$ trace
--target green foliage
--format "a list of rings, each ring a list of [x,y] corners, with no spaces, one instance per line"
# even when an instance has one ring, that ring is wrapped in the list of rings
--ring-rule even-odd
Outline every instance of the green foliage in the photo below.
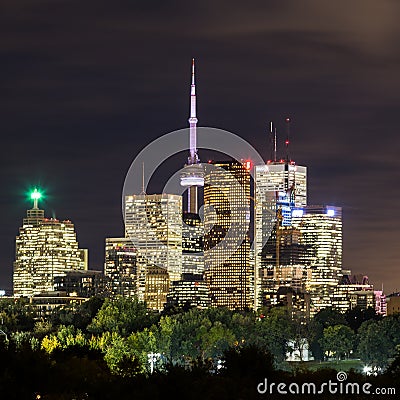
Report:
[[[64,325],[67,326],[72,325],[76,328],[85,331],[87,327],[100,309],[104,302],[104,297],[100,296],[95,296],[80,304],[76,303],[70,303],[66,305],[54,309],[48,321],[54,326]]]
[[[74,346],[83,347],[89,343],[79,328],[77,331],[73,325],[65,326],[61,325],[56,333],[52,333],[44,337],[41,342],[41,348],[48,353],[51,354],[54,350],[59,349],[65,350]]]
[[[218,357],[230,346],[234,343],[236,339],[233,333],[226,324],[230,324],[230,312],[226,310],[222,309],[204,310],[192,309],[185,313],[171,317],[173,325],[171,330],[170,349],[169,354],[172,360],[183,365],[192,365],[193,361],[197,359],[203,361],[211,357]],[[222,321],[218,320],[220,316]]]
[[[309,323],[309,328],[310,335],[308,336],[311,352],[312,350],[313,355],[316,360],[324,360],[324,352],[323,348],[321,344],[323,339],[323,333],[324,329],[330,326],[341,325],[347,325],[346,319],[344,315],[336,310],[330,308],[326,308],[319,311]]]
[[[130,350],[126,339],[119,335],[118,333],[114,332],[111,336],[110,341],[105,350],[105,354],[104,358],[111,371],[114,373],[120,373],[120,364],[123,359],[130,356]]]
[[[36,337],[41,338],[49,334],[53,331],[53,326],[51,322],[41,320],[43,321],[39,321],[35,322],[34,328],[33,332]]]
[[[127,343],[129,347],[130,351],[136,360],[136,364],[141,373],[142,372],[145,373],[149,371],[148,364],[148,353],[159,353],[159,346],[157,342],[157,338],[159,338],[158,331],[154,325],[151,329],[145,328],[144,330],[136,332],[130,335],[127,339]]]
[[[397,353],[397,347],[400,343],[400,316],[389,316],[379,321],[370,320],[363,323],[359,329],[358,337],[359,341],[358,348],[358,353],[362,361],[371,366],[384,367],[389,365],[390,361],[394,359]]]
[[[358,306],[354,308],[347,310],[345,314],[346,323],[353,331],[357,332],[359,328],[363,322],[373,319],[377,320],[381,318],[381,317],[377,315],[374,308],[362,309]]]
[[[63,354],[67,357],[92,357],[92,353],[100,357],[113,376],[121,378],[130,378],[140,374],[150,375],[149,353],[155,353],[154,371],[159,372],[169,372],[172,365],[192,370],[215,371],[215,363],[231,350],[233,358],[245,357],[253,351],[260,352],[257,359],[272,357],[276,366],[288,368],[285,358],[288,351],[301,350],[306,340],[322,352],[327,352],[339,358],[348,356],[355,347],[355,333],[346,325],[354,319],[369,318],[361,326],[357,335],[359,355],[364,362],[383,367],[396,356],[396,347],[400,342],[400,317],[388,317],[379,321],[369,312],[363,314],[356,310],[344,316],[331,309],[322,310],[307,325],[293,317],[284,306],[261,310],[257,315],[251,311],[234,311],[223,308],[212,308],[201,310],[194,308],[170,311],[162,316],[147,310],[146,305],[133,298],[118,297],[106,299],[95,297],[80,305],[76,304],[57,310],[48,321],[42,319],[33,324],[33,310],[23,301],[0,302],[0,316],[7,308],[7,327],[14,329],[28,316],[32,318],[31,330],[7,331],[13,346],[19,349],[29,348],[43,351],[53,360],[62,360]]]
[[[270,376],[274,369],[274,362],[272,354],[255,346],[246,346],[239,348],[230,348],[223,354],[221,374],[224,375],[228,375],[239,378],[246,377],[260,379],[262,379],[266,376]]]
[[[10,335],[11,340],[15,343],[15,346],[18,350],[23,348],[26,344],[30,345],[32,337],[32,334],[29,332],[23,331],[21,332],[15,332]]]
[[[128,298],[120,296],[113,299],[107,298],[90,324],[87,328],[88,331],[95,334],[100,334],[107,331],[112,332],[116,332],[123,336],[128,336],[133,332],[139,331],[147,327],[149,327],[158,320],[158,316],[147,310],[146,305],[135,298]]]
[[[330,326],[326,327],[323,332],[323,337],[321,340],[321,344],[326,355],[329,356],[335,356],[338,361],[342,356],[348,357],[353,349],[354,345],[355,337],[353,330],[347,326],[339,324],[341,325]]]
[[[34,325],[34,319],[36,315],[35,309],[30,305],[26,299],[0,299],[0,325],[1,329],[7,333],[15,332],[20,331],[29,331],[33,329]]]
[[[42,341],[41,344],[41,349],[43,349],[46,353],[50,354],[55,350],[58,348],[62,347],[61,346],[56,336],[52,335],[48,336],[45,336]]]
[[[270,351],[274,357],[276,363],[279,364],[284,361],[286,353],[290,350],[288,346],[288,340],[292,339],[294,335],[294,327],[290,316],[286,308],[282,307],[277,307],[271,309],[265,317],[255,322],[255,330],[248,343],[261,349]]]
[[[347,325],[347,323],[344,315],[338,311],[334,309],[328,307],[321,310],[314,316],[314,320],[318,323],[320,323],[324,329],[329,326],[342,325]]]
[[[266,376],[275,382],[326,381],[335,376],[336,372],[310,371],[300,368],[290,370],[284,360],[290,339],[292,348],[300,348],[305,339],[321,343],[322,348],[338,358],[348,355],[353,346],[355,334],[343,321],[343,317],[330,309],[320,313],[306,325],[292,317],[284,306],[262,311],[262,318],[250,311],[231,311],[224,308],[201,310],[195,308],[158,317],[148,312],[144,304],[132,299],[105,300],[94,316],[97,302],[86,315],[94,315],[88,331],[77,324],[63,324],[39,320],[30,330],[8,332],[9,343],[0,347],[0,384],[4,398],[32,398],[33,393],[41,393],[43,398],[53,399],[88,398],[104,399],[115,398],[158,398],[172,391],[177,398],[257,398],[256,387]],[[394,359],[387,376],[397,379],[400,375],[399,345],[400,341],[400,315],[379,320],[372,318],[360,326],[357,336],[359,355],[365,364],[384,367]],[[315,365],[329,367],[335,365],[346,371],[343,361],[333,362]],[[150,373],[149,356],[154,353],[154,374]],[[390,386],[387,382],[379,386]],[[19,315],[13,315],[17,322]],[[309,363],[298,363],[303,366]]]

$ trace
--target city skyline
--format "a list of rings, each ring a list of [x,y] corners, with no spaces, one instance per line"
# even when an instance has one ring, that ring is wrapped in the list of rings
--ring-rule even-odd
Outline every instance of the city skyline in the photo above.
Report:
[[[310,204],[330,204],[343,207],[344,268],[367,275],[378,288],[383,281],[386,293],[400,288],[400,278],[397,272],[395,200],[400,189],[395,185],[398,174],[395,100],[398,94],[399,81],[394,74],[399,64],[393,40],[399,29],[390,22],[398,6],[387,3],[377,11],[369,3],[362,10],[375,19],[370,29],[362,23],[366,17],[360,16],[357,24],[345,26],[352,34],[345,38],[341,29],[308,20],[306,25],[297,23],[290,11],[285,17],[278,5],[272,8],[267,22],[256,18],[253,27],[244,21],[236,25],[239,9],[235,3],[225,18],[226,24],[219,25],[207,6],[196,14],[197,35],[190,31],[187,38],[179,37],[160,12],[151,21],[149,9],[138,10],[148,25],[139,24],[133,8],[125,16],[114,10],[109,21],[114,30],[105,24],[104,8],[92,15],[86,5],[74,19],[86,23],[91,33],[86,38],[80,23],[67,35],[68,13],[75,7],[65,9],[65,15],[46,7],[45,1],[18,12],[11,3],[6,4],[4,28],[9,33],[3,57],[1,130],[3,134],[2,200],[3,220],[0,254],[0,287],[10,289],[12,264],[15,254],[14,240],[24,213],[29,206],[24,200],[23,193],[27,187],[42,184],[49,196],[42,206],[46,213],[61,219],[70,218],[75,225],[79,243],[89,250],[90,268],[102,268],[104,261],[104,238],[123,235],[123,224],[120,207],[122,185],[126,170],[138,151],[151,141],[165,133],[186,126],[188,114],[187,67],[192,57],[196,56],[198,106],[202,126],[216,126],[235,132],[253,144],[268,160],[268,127],[270,119],[276,123],[281,143],[284,136],[284,119],[290,114],[292,125],[294,160],[308,167]],[[333,7],[323,11],[316,3],[309,2],[306,10],[329,21],[347,22]],[[212,44],[201,25],[206,19],[213,35]],[[56,18],[57,24],[41,25],[41,18]],[[163,9],[170,21],[181,17]],[[358,14],[358,6],[348,6],[350,15]],[[130,55],[134,44],[140,57]],[[157,29],[162,29],[166,37],[156,36]],[[171,54],[166,51],[172,44],[176,45]]]

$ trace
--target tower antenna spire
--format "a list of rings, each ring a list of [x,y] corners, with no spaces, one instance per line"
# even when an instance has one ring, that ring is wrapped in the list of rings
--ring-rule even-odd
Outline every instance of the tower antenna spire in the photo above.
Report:
[[[288,116],[285,120],[287,128],[287,136],[285,141],[286,155],[286,160],[289,164],[290,160],[289,150],[290,138],[290,123],[291,121],[289,117]]]
[[[271,158],[273,162],[276,162],[277,160],[277,137],[276,128],[274,128],[273,123],[271,120],[270,125],[270,134],[272,146],[271,154]]]
[[[146,194],[145,189],[145,165],[143,161],[142,163],[142,190],[141,195],[145,195]]]

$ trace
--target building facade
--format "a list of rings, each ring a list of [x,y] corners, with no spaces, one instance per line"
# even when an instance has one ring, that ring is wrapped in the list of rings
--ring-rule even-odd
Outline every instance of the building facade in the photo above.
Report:
[[[87,250],[79,248],[73,223],[68,220],[63,221],[53,218],[45,218],[44,211],[38,208],[36,200],[33,208],[28,210],[16,240],[16,256],[13,268],[13,284],[14,296],[20,297],[24,295],[28,297],[54,291],[54,278],[64,276],[67,272],[75,270],[87,270],[88,265]]]
[[[203,249],[204,245],[204,225],[198,214],[184,213],[183,216],[182,239],[182,273],[189,274],[203,274],[204,270],[204,253]]]
[[[58,293],[63,293],[67,296],[85,298],[89,298],[98,295],[110,295],[110,279],[100,271],[94,270],[88,270],[86,271],[71,271],[62,276],[55,277],[54,282],[55,291]]]
[[[262,302],[263,295],[261,286],[265,284],[264,280],[267,266],[274,268],[277,266],[275,261],[272,266],[266,255],[272,257],[271,249],[272,239],[274,249],[276,244],[276,235],[283,231],[286,227],[290,228],[292,223],[292,213],[295,207],[303,207],[307,205],[307,168],[303,166],[298,166],[292,161],[283,160],[270,162],[264,165],[258,165],[254,167],[254,253],[255,257],[254,274],[255,308],[260,307]],[[276,227],[278,210],[282,219],[279,222],[279,228]]]
[[[304,208],[296,210],[293,214],[292,220],[293,226],[299,230],[301,235],[304,251],[302,257],[302,262],[308,270],[307,276],[306,291],[311,295],[311,309],[313,314],[324,308],[332,306],[332,301],[333,295],[341,277],[342,265],[342,211],[340,207],[326,206],[308,206]]]
[[[340,279],[338,284],[333,293],[332,298],[332,307],[341,312],[345,312],[353,307],[354,307],[354,298],[351,302],[351,293],[356,292],[374,291],[374,287],[369,281],[368,277],[360,274],[356,275],[352,275],[350,270],[342,270]]]
[[[136,262],[137,256],[137,252],[130,238],[106,238],[105,243],[105,254],[104,273],[110,280],[110,290],[113,295],[120,295],[129,297],[138,295],[139,279]]]
[[[156,194],[150,195],[143,194],[139,195],[125,196],[125,225],[126,235],[132,242],[136,249],[136,271],[138,283],[137,295],[140,300],[147,301],[149,308],[160,309],[165,303],[170,284],[181,279],[182,269],[182,200],[181,196],[170,194]],[[162,298],[161,302],[155,299],[156,292]]]
[[[187,307],[189,308],[194,307],[202,309],[208,308],[211,304],[210,301],[208,288],[202,274],[198,274],[184,273],[181,281],[173,282],[167,296],[167,307]]]
[[[250,175],[245,163],[236,161],[208,163],[205,167],[204,202],[204,251],[205,279],[209,290],[212,306],[223,306],[233,309],[243,309],[254,306],[251,294],[250,248],[249,239],[250,209]]]

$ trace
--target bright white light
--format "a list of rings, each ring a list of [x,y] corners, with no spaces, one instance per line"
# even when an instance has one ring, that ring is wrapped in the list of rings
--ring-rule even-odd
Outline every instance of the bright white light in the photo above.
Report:
[[[292,217],[302,217],[303,215],[303,210],[301,209],[295,209],[297,210],[293,210],[292,213]]]
[[[194,186],[204,186],[204,178],[200,177],[189,176],[187,177],[182,177],[181,180],[181,186],[187,187]]]
[[[372,367],[368,366],[364,366],[363,371],[365,374],[370,375],[372,371]]]
[[[335,216],[335,210],[331,209],[328,209],[326,213],[328,215],[326,216],[333,217]]]

